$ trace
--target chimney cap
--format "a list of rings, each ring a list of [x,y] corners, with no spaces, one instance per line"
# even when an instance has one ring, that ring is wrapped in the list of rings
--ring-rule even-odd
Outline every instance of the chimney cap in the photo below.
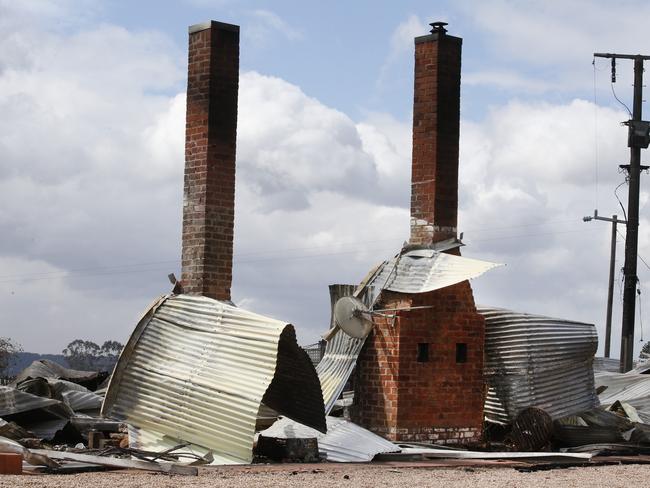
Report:
[[[429,24],[432,28],[430,32],[432,33],[430,34],[435,34],[444,35],[447,31],[448,30],[444,27],[448,25],[448,23],[447,22],[437,21]]]
[[[240,29],[238,25],[230,24],[212,20],[192,25],[188,27],[188,33],[191,34],[205,30],[210,29],[213,27],[231,31],[235,32],[239,32]]]

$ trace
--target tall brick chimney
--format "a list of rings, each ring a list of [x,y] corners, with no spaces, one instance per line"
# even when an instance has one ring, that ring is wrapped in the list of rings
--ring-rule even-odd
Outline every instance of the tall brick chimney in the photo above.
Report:
[[[232,274],[235,180],[235,166],[239,69],[239,26],[211,21],[189,27],[189,47],[183,215],[182,250],[182,285],[185,293],[205,296],[220,300],[230,300]]]
[[[355,403],[351,410],[352,420],[374,432],[397,442],[413,441],[448,444],[475,444],[481,439],[483,422],[484,383],[483,379],[484,319],[477,313],[471,287],[467,280],[454,285],[424,293],[409,294],[383,290],[375,308],[395,311],[395,316],[375,317],[373,332],[367,339],[357,362],[355,381]],[[428,246],[445,239],[456,237],[457,217],[461,39],[447,35],[443,23],[433,23],[432,34],[415,38],[415,80],[412,169],[411,244]]]
[[[411,211],[411,244],[426,245],[457,236],[458,181],[461,54],[462,39],[448,35],[442,22],[432,23],[431,34],[415,38],[415,78],[414,85]]]

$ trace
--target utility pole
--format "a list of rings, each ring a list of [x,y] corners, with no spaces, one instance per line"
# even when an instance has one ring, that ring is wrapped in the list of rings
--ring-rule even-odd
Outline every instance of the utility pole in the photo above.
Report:
[[[624,284],[621,347],[620,359],[621,363],[620,372],[627,372],[633,368],[634,333],[636,294],[638,278],[637,271],[639,208],[640,174],[642,169],[647,169],[647,166],[642,167],[640,163],[640,148],[647,148],[650,143],[650,123],[642,119],[643,64],[650,56],[602,53],[594,53],[594,57],[608,58],[612,60],[612,82],[616,82],[616,59],[629,59],[634,61],[634,89],[632,119],[625,123],[628,127],[628,147],[630,147],[630,164],[620,166],[628,172],[628,181],[629,185],[628,196],[627,227],[625,249]]]
[[[611,331],[612,318],[613,296],[615,272],[616,246],[617,223],[621,223],[625,224],[627,221],[617,219],[617,215],[613,215],[612,218],[600,217],[597,210],[594,210],[594,215],[584,217],[583,221],[587,222],[593,220],[598,220],[610,222],[612,223],[611,243],[610,254],[609,278],[607,306],[604,357],[609,359],[610,355]]]

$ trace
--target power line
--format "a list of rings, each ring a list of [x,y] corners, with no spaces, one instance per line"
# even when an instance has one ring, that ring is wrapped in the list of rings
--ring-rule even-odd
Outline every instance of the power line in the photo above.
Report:
[[[0,284],[7,283],[43,281],[73,277],[77,278],[86,277],[141,273],[169,270],[169,265],[180,265],[180,259],[113,265],[78,268],[69,270],[34,273],[17,274],[0,276]],[[237,264],[274,261],[287,261],[328,257],[372,251],[391,251],[388,247],[354,249],[323,253],[299,255],[295,254],[289,256],[283,255],[277,256],[278,253],[289,253],[332,248],[328,246],[317,246],[248,252],[235,254],[233,261]],[[469,242],[483,242],[531,237],[548,236],[571,233],[586,232],[581,230],[572,230],[521,234],[479,239],[470,239]],[[340,247],[353,246],[385,242],[393,242],[400,238],[396,236],[395,238],[352,242],[337,245]],[[500,230],[512,228],[539,227],[539,223],[483,228],[474,230]],[[576,219],[566,219],[547,222],[545,224],[570,222],[575,223]],[[245,259],[254,256],[260,257],[252,259]]]
[[[595,198],[596,202],[595,208],[599,208],[599,148],[598,144],[599,140],[598,135],[598,119],[597,88],[597,79],[596,58],[594,57],[592,62],[593,68],[593,92],[594,114],[594,139],[595,173]]]
[[[614,194],[622,210],[624,216],[624,220],[627,220],[627,216],[626,211],[619,197],[617,192],[619,188],[628,182],[626,178],[625,180],[616,187],[614,191]]]
[[[611,85],[611,90],[614,97],[627,111],[631,119],[632,117],[632,113],[627,105],[620,100],[617,96],[614,88],[614,84],[612,82]]]

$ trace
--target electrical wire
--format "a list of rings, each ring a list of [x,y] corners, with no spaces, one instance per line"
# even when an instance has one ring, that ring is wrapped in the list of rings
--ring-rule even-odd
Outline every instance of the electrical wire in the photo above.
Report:
[[[593,94],[594,116],[594,148],[595,170],[595,208],[599,208],[599,148],[598,144],[599,140],[598,135],[598,119],[597,88],[597,77],[596,58],[594,57],[592,62],[593,70]]]
[[[637,256],[640,261],[650,270],[650,265],[637,251]],[[617,232],[624,240],[626,239],[625,235],[623,235],[617,228]]]
[[[631,119],[633,117],[632,114],[632,113],[627,105],[620,100],[617,96],[614,87],[614,83],[610,83],[611,87],[611,90],[614,97],[627,111]]]
[[[627,183],[627,178],[615,188],[614,193],[615,196],[622,210],[624,216],[624,220],[627,221],[627,218],[626,211],[619,197],[617,192],[620,187]]]
[[[171,266],[180,264],[180,259],[156,261],[75,268],[70,270],[0,275],[0,284],[7,283],[48,280],[72,277],[100,276],[139,273],[167,270]],[[403,236],[396,236],[392,238],[344,243],[338,245],[344,247],[354,245],[354,249],[323,253],[312,253],[300,255],[293,254],[287,258],[287,253],[325,249],[331,249],[331,245],[303,247],[236,253],[234,257],[234,263],[249,263],[266,261],[304,259],[351,254],[358,252],[358,246],[363,244],[384,243],[393,242]],[[542,233],[531,233],[472,240],[474,242],[521,238],[577,232],[585,232],[582,230]],[[470,232],[509,229],[538,226],[539,223],[508,226],[488,227],[475,229]],[[575,219],[564,219],[546,222],[546,224],[575,223]],[[394,248],[381,247],[369,249],[364,247],[363,251],[389,251]]]

